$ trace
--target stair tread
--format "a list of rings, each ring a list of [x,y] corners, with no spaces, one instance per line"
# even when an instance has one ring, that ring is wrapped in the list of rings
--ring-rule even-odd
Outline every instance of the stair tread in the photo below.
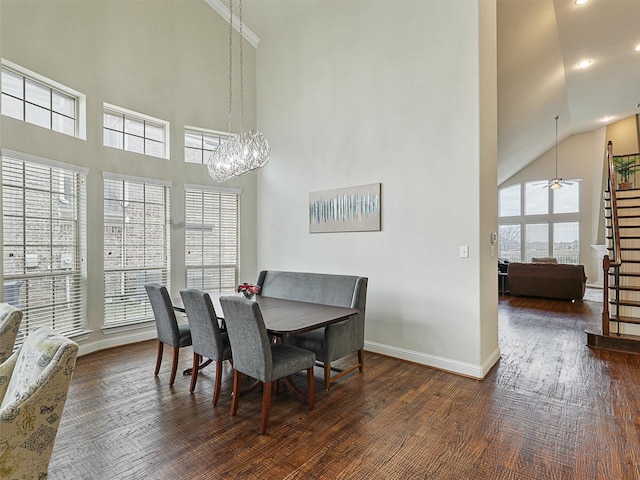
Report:
[[[624,291],[639,291],[640,293],[640,286],[618,286],[619,290]],[[609,290],[615,290],[617,286],[611,285],[609,286]]]
[[[616,303],[620,306],[639,307],[640,307],[640,301],[626,300],[620,300]],[[609,303],[611,305],[615,305],[616,301],[610,298]],[[638,320],[637,318],[637,323],[640,323],[640,317]]]
[[[621,323],[636,324],[640,324],[640,318],[625,316],[620,315],[619,320]],[[618,320],[614,317],[616,316],[610,316],[610,321],[617,322]]]

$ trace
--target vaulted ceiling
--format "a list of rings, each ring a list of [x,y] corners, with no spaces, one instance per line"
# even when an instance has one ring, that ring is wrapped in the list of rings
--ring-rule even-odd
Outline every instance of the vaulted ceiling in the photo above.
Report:
[[[498,84],[498,183],[502,183],[552,147],[555,142],[555,115],[559,116],[559,140],[572,134],[590,131],[640,112],[636,106],[640,101],[640,51],[634,50],[640,43],[640,0],[592,0],[577,6],[575,0],[497,0]],[[295,21],[296,15],[302,15],[321,0],[244,0],[245,23],[259,36],[264,36],[284,22]],[[229,0],[205,0],[211,4],[226,8]],[[592,62],[588,68],[580,69],[577,64],[586,58]]]
[[[640,43],[640,0],[592,0],[577,6],[574,0],[498,0],[498,88],[499,184],[555,145],[555,115],[559,116],[559,140],[572,134],[590,131],[640,112],[636,105],[640,102],[640,51],[635,50]],[[592,63],[586,68],[579,68],[578,63],[588,59]]]

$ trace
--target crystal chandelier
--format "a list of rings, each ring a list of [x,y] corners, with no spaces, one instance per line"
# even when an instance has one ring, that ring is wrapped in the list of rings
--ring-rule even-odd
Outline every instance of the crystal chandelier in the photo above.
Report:
[[[243,98],[243,51],[242,47],[243,41],[242,30],[243,26],[242,15],[242,0],[239,1],[240,67],[240,94],[241,124],[240,135],[231,135],[232,103],[232,38],[233,2],[230,0],[229,10],[230,14],[229,19],[229,111],[228,116],[229,140],[210,154],[207,164],[209,174],[216,182],[223,182],[238,176],[254,171],[266,165],[270,157],[270,145],[267,139],[261,132],[254,130],[244,133]]]

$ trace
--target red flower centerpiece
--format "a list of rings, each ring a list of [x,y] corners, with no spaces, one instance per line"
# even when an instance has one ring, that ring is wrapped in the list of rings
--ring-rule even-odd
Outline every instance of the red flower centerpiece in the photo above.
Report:
[[[254,299],[255,295],[259,293],[260,288],[258,285],[246,283],[240,284],[237,289],[237,292],[241,294],[247,299],[251,300]]]

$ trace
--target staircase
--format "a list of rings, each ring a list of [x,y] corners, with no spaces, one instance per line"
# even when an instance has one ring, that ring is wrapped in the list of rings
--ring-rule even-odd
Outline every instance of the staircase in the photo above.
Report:
[[[604,194],[605,212],[605,223],[608,254],[604,259],[603,266],[605,275],[604,286],[602,322],[602,332],[587,332],[587,344],[592,347],[636,353],[640,353],[640,189],[616,190],[611,159],[612,146],[610,141],[609,146],[610,171],[609,178],[609,190]]]

